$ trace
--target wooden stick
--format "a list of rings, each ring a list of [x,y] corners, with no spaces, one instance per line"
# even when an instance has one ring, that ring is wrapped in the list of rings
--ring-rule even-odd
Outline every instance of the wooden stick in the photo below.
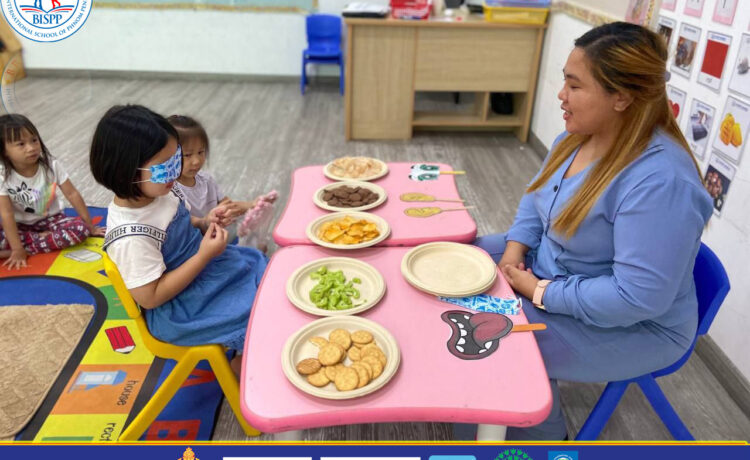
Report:
[[[441,208],[441,211],[445,212],[450,211],[466,210],[475,208],[475,206],[466,206],[468,207],[452,208]]]
[[[544,330],[548,327],[543,323],[533,323],[531,324],[524,324],[514,325],[511,331],[514,332],[522,332],[529,331]]]
[[[462,175],[467,173],[464,171],[439,171],[440,174],[455,175]]]
[[[433,201],[438,202],[451,202],[464,203],[464,200],[457,199],[459,200],[451,199],[436,199]]]

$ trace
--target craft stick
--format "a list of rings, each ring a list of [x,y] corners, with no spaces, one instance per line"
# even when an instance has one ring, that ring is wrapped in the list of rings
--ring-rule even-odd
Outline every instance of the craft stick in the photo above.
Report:
[[[439,171],[440,174],[457,175],[462,175],[467,173],[464,171]]]
[[[436,199],[433,201],[440,202],[449,202],[464,203],[464,200],[456,199]]]
[[[543,323],[533,323],[531,324],[524,324],[514,325],[511,331],[514,332],[522,332],[529,331],[544,330],[548,327]]]
[[[451,211],[466,210],[475,208],[475,206],[466,206],[468,207],[452,208],[442,208],[441,211],[448,212],[446,211]]]

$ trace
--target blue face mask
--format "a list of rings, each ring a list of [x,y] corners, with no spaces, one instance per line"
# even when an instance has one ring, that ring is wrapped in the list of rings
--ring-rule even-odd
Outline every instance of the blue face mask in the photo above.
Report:
[[[145,170],[150,171],[151,175],[150,179],[136,182],[134,183],[149,182],[159,184],[164,184],[175,181],[181,175],[182,161],[182,153],[181,146],[178,145],[176,153],[166,161],[160,164],[152,165],[148,168],[137,168],[140,170]]]

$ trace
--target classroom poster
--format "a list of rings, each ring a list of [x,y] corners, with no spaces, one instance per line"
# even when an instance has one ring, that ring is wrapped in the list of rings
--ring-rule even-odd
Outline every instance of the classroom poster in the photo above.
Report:
[[[702,15],[703,7],[706,0],[687,0],[685,6],[684,13],[688,15],[700,18]]]
[[[720,123],[715,135],[713,145],[714,149],[725,155],[729,160],[736,164],[739,164],[743,148],[747,142],[747,138],[750,125],[750,105],[730,96],[727,99],[724,111],[720,119]]]
[[[728,191],[736,171],[736,168],[726,161],[714,151],[709,161],[708,167],[704,179],[704,184],[710,196],[712,197],[714,206],[714,214],[720,216],[724,205],[726,201]]]
[[[646,25],[647,16],[650,6],[651,0],[629,0],[628,8],[627,9],[625,19],[628,23],[629,22],[640,25]]]
[[[677,73],[689,79],[692,70],[698,42],[701,34],[701,29],[691,25],[684,23],[681,26],[674,58],[672,69]]]
[[[708,31],[707,40],[702,64],[696,81],[718,92],[720,87],[723,73],[731,41],[731,36]]]
[[[667,94],[669,102],[671,108],[675,118],[678,124],[682,113],[684,110],[686,99],[686,93],[683,91],[671,85],[667,85]]]
[[[732,74],[729,85],[729,89],[745,96],[750,97],[750,34],[743,34],[740,41],[740,47],[737,59],[732,69]]]
[[[719,23],[727,25],[731,25],[733,22],[736,10],[738,4],[738,0],[717,0],[713,15],[713,21]]]
[[[665,40],[667,48],[669,49],[671,42],[671,38],[673,34],[676,23],[675,19],[668,18],[664,16],[659,16],[658,21],[658,26],[657,31]]]
[[[702,161],[704,159],[710,133],[715,117],[715,109],[712,107],[696,99],[693,99],[691,105],[685,133],[686,138],[695,156]]]
[[[661,8],[665,10],[671,11],[675,11],[676,5],[677,0],[663,0],[661,4]]]

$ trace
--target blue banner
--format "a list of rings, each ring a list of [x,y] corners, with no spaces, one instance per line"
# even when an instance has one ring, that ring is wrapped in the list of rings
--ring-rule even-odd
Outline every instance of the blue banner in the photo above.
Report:
[[[666,444],[662,443],[644,444],[623,443],[617,444],[581,444],[575,443],[553,444],[490,444],[394,443],[318,444],[296,443],[282,444],[263,442],[238,444],[219,443],[163,444],[100,444],[96,445],[44,444],[25,444],[17,443],[0,445],[0,460],[48,460],[52,458],[83,460],[254,460],[264,459],[283,460],[493,460],[630,460],[665,460],[669,459],[690,460],[746,460],[750,458],[750,446],[746,442],[728,443],[682,443]]]

